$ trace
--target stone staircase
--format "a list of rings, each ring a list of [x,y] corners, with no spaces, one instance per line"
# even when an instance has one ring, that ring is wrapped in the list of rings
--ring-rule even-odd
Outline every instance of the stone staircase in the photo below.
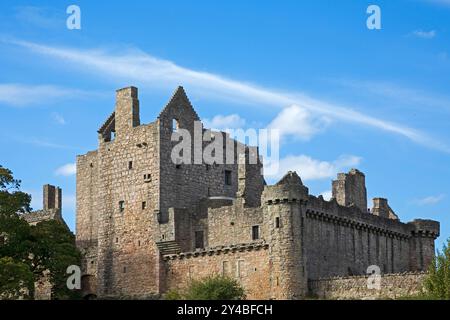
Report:
[[[181,249],[179,245],[176,241],[162,241],[160,242],[156,242],[156,244],[161,254],[161,255],[176,254],[180,253],[181,251]]]

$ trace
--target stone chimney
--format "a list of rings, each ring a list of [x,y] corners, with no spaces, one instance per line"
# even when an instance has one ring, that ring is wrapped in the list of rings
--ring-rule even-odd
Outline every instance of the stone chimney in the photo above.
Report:
[[[61,188],[51,185],[47,184],[43,186],[43,210],[56,209],[62,210],[62,192]]]
[[[353,206],[358,207],[362,212],[367,212],[367,193],[365,183],[365,175],[360,171],[356,169],[351,169],[348,174],[343,173],[339,173],[337,179],[332,182],[332,195],[341,206],[347,206],[345,207]]]
[[[116,93],[115,120],[115,131],[118,137],[132,128],[140,125],[139,105],[138,94],[138,89],[132,86],[117,90]]]

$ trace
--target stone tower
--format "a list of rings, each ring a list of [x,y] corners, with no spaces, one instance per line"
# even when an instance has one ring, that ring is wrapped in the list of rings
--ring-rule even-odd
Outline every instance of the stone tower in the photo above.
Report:
[[[347,207],[352,205],[358,208],[363,212],[367,212],[367,193],[365,185],[365,175],[360,171],[356,169],[352,169],[348,174],[343,173],[339,173],[337,180],[332,181],[332,197],[335,198],[340,205]]]
[[[308,188],[304,186],[299,176],[294,172],[288,172],[275,186],[266,186],[263,193],[263,198],[266,205],[264,215],[267,222],[267,240],[272,243],[271,254],[272,266],[271,279],[272,297],[276,299],[298,299],[305,296],[307,292],[307,283],[306,264],[304,258],[304,239],[305,207],[308,197]]]

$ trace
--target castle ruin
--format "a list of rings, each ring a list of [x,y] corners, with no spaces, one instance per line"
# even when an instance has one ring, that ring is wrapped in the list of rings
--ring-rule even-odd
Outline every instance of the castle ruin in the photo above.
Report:
[[[384,198],[374,198],[372,209],[368,209],[364,174],[354,168],[348,174],[341,173],[332,184],[332,199],[328,201],[310,194],[297,172],[288,172],[276,185],[266,185],[262,172],[262,161],[254,163],[248,160],[257,149],[246,146],[232,139],[225,132],[211,132],[211,139],[218,134],[236,150],[235,160],[243,156],[244,161],[236,161],[232,164],[204,163],[196,164],[174,163],[170,156],[175,143],[171,138],[175,130],[184,129],[194,133],[196,122],[200,121],[182,87],[178,88],[154,122],[147,124],[140,123],[138,92],[136,87],[117,90],[115,110],[98,130],[98,149],[77,157],[77,190],[76,233],[77,245],[83,253],[83,288],[85,296],[154,298],[172,289],[184,289],[191,280],[214,274],[223,274],[237,279],[243,285],[249,299],[300,299],[309,294],[311,281],[339,276],[364,275],[371,264],[379,266],[383,274],[396,274],[413,271],[424,271],[434,256],[434,241],[439,234],[439,223],[431,220],[417,220],[407,223],[402,223]],[[192,157],[199,146],[192,146]],[[199,148],[206,148],[207,143],[203,141]]]

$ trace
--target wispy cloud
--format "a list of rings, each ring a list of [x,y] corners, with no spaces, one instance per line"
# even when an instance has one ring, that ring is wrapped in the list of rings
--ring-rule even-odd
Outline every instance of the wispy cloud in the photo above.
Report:
[[[52,113],[51,116],[54,121],[58,124],[61,125],[65,125],[66,123],[66,121],[63,116],[58,113]]]
[[[58,176],[71,176],[76,174],[76,164],[74,163],[69,163],[60,167],[55,170],[55,174]]]
[[[21,143],[32,145],[39,147],[55,149],[68,149],[77,150],[81,148],[78,148],[73,146],[60,144],[49,141],[48,140],[30,136],[32,137],[15,136],[9,135],[8,138],[18,142]]]
[[[437,5],[448,6],[450,7],[450,0],[424,0],[425,2],[437,4]]]
[[[450,98],[438,94],[428,93],[416,88],[407,88],[392,82],[382,81],[352,80],[348,79],[333,79],[332,82],[339,85],[352,89],[355,89],[361,92],[362,91],[382,97],[389,98],[402,103],[403,104],[415,105],[425,110],[429,111],[431,107],[438,108],[445,110],[450,111]]]
[[[48,104],[63,99],[86,98],[95,95],[99,95],[96,93],[82,90],[66,88],[52,85],[28,85],[22,84],[0,83],[0,104],[2,104],[19,107]]]
[[[15,18],[19,21],[23,23],[31,25],[34,27],[44,28],[48,28],[63,27],[65,21],[63,13],[65,11],[59,10],[57,11],[53,9],[44,7],[30,6],[19,6],[15,8]]]
[[[308,140],[317,133],[325,128],[331,121],[328,117],[324,116],[314,117],[308,109],[295,105],[293,105],[282,110],[271,122],[268,127],[270,129],[275,129],[279,130],[280,137],[287,136],[292,136],[304,140]]]
[[[233,114],[229,115],[217,115],[215,116],[211,119],[203,119],[202,121],[205,127],[211,129],[216,130],[220,130],[224,131],[228,129],[239,129],[243,128],[246,124],[246,120],[241,117],[237,114]]]
[[[437,34],[435,30],[427,31],[420,30],[416,30],[411,33],[411,35],[412,35],[419,38],[426,39],[431,39],[435,38],[436,34]]]
[[[275,180],[281,178],[284,173],[288,171],[296,171],[299,176],[305,181],[326,179],[335,177],[337,173],[353,167],[357,167],[361,162],[362,158],[352,155],[343,155],[333,161],[324,161],[315,159],[305,155],[294,156],[290,155],[279,160],[279,166],[280,170],[272,174],[266,175],[271,179]],[[264,166],[269,167],[273,164],[269,162]]]
[[[430,196],[419,199],[414,200],[413,202],[416,204],[424,206],[427,205],[433,205],[438,203],[442,201],[445,197],[445,195],[443,194],[438,195]]]
[[[200,95],[213,95],[217,98],[231,99],[253,103],[259,106],[268,106],[287,107],[293,105],[297,105],[308,110],[315,116],[327,116],[332,119],[355,123],[378,129],[382,131],[400,135],[418,144],[450,153],[450,146],[433,138],[422,132],[401,124],[374,117],[352,109],[312,98],[302,93],[277,91],[252,84],[234,80],[210,73],[197,71],[181,67],[170,61],[156,58],[139,50],[133,50],[121,54],[108,52],[101,50],[86,50],[49,46],[30,42],[14,40],[10,42],[28,49],[28,50],[67,62],[72,62],[77,66],[77,70],[86,70],[124,81],[132,82],[147,86],[154,86],[173,87],[182,83],[190,89]]]

